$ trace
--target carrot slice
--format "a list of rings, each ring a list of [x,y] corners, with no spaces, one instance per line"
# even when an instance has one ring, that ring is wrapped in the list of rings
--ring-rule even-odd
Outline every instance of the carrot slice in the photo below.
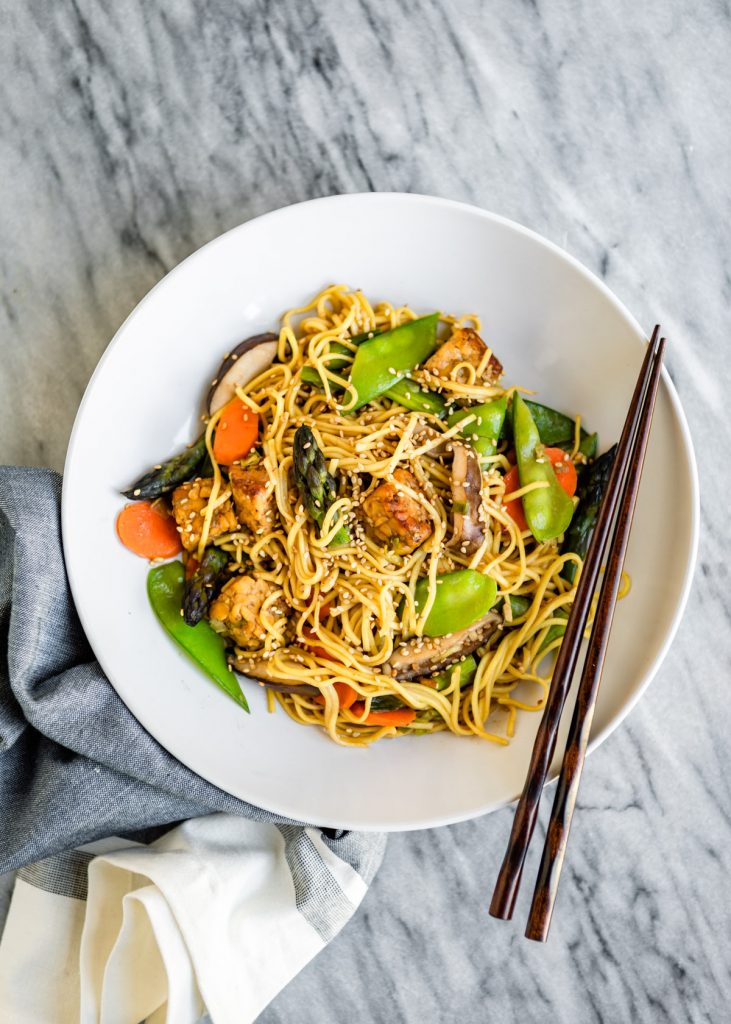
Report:
[[[364,724],[380,726],[404,726],[409,724],[416,718],[416,710],[409,708],[405,708],[386,711],[371,711],[365,719]],[[353,703],[351,709],[355,715],[362,715],[365,708],[365,703],[361,701]]]
[[[307,626],[303,626],[302,632],[305,644],[310,651],[317,656],[331,660],[335,660],[331,654],[323,647],[319,643],[319,638],[314,630]]]
[[[116,525],[118,535],[123,544],[132,552],[148,559],[162,559],[174,557],[181,551],[182,546],[174,519],[163,509],[149,501],[142,501],[125,506],[118,515]]]
[[[224,407],[216,427],[213,445],[213,454],[217,462],[229,465],[245,456],[257,442],[259,426],[258,416],[237,397]]]
[[[338,682],[334,684],[334,688],[338,696],[340,709],[349,709],[354,703],[358,695],[357,691],[347,683]],[[322,694],[315,698],[316,702],[325,705],[325,699]]]
[[[546,447],[545,452],[553,466],[558,482],[569,497],[573,497],[576,491],[577,483],[577,475],[575,467],[568,454],[560,448]],[[524,513],[522,499],[518,498],[505,503],[504,508],[513,519],[521,532],[529,529]],[[505,476],[505,493],[510,493],[520,488],[519,472],[517,465],[512,467]]]

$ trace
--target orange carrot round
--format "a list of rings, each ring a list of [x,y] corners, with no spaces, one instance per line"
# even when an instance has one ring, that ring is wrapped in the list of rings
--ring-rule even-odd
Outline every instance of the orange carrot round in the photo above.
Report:
[[[371,711],[364,720],[364,724],[379,726],[405,726],[410,724],[416,717],[416,710],[409,708],[404,708],[385,711]],[[358,716],[362,715],[365,708],[365,702],[359,701],[352,704],[351,711]]]
[[[116,525],[118,535],[123,544],[132,552],[147,559],[164,559],[173,557],[181,551],[182,547],[174,519],[163,509],[149,501],[142,501],[125,506],[118,515]]]
[[[216,426],[213,444],[213,455],[218,463],[229,465],[245,456],[257,442],[259,426],[258,416],[236,396],[223,410]]]
[[[577,482],[577,476],[575,467],[569,456],[564,450],[559,448],[547,447],[544,451],[553,466],[558,482],[570,498],[576,493]],[[518,498],[504,504],[505,509],[514,521],[521,532],[529,529],[524,513],[522,499]],[[505,476],[505,493],[508,494],[520,488],[519,472],[517,465],[512,467]]]

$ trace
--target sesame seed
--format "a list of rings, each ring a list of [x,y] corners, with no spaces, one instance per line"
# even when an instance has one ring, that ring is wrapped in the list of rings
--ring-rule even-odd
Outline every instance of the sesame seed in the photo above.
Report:
[[[133,492],[133,494],[135,497],[140,495],[141,491],[141,489],[140,488],[136,488]]]

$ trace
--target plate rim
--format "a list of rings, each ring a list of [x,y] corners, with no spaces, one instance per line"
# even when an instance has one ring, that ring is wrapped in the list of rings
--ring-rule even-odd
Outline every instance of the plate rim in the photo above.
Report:
[[[567,263],[601,292],[636,335],[639,345],[646,336],[639,323],[626,306],[600,278],[570,253],[546,237],[516,221],[473,204],[431,195],[388,191],[342,193],[301,201],[266,212],[234,226],[200,246],[168,271],[138,302],[118,327],[99,359],[85,388],[74,419],[64,462],[61,501],[61,530],[67,576],[76,611],[93,652],[119,698],[140,723],[169,754],[211,785],[272,813],[300,821],[297,811],[281,802],[276,806],[265,806],[257,800],[233,794],[218,782],[213,781],[170,751],[128,704],[115,685],[112,673],[95,647],[77,595],[81,590],[76,572],[65,552],[72,547],[68,479],[78,442],[83,411],[97,378],[128,325],[153,298],[158,289],[182,268],[225,240],[230,234],[243,231],[252,224],[279,218],[298,207],[339,204],[354,200],[379,202],[383,199],[451,209],[490,221],[526,237]],[[700,534],[700,489],[697,459],[687,418],[667,368],[663,367],[662,378],[688,459],[691,490],[688,556],[676,607],[663,641],[638,688],[625,702],[610,722],[591,739],[587,752],[592,753],[622,724],[652,683],[675,638],[688,603],[698,557]],[[368,832],[398,832],[445,826],[482,817],[513,803],[521,795],[519,791],[503,799],[466,812],[439,815],[396,825],[392,822],[347,820],[318,817],[318,824],[324,827],[344,828]],[[546,786],[555,780],[557,772],[551,771]]]

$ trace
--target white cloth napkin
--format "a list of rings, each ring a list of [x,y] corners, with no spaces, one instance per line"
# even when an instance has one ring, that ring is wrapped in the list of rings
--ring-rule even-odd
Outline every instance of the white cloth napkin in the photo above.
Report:
[[[264,823],[221,813],[187,821],[148,846],[112,839],[42,861],[20,870],[0,947],[0,1020],[23,1024],[195,1024],[206,1010],[214,1024],[244,1024],[253,1020],[292,977],[336,935],[356,909],[381,858],[383,839],[375,836],[370,856],[364,863],[362,844],[350,850],[348,837],[326,842],[318,829]]]

